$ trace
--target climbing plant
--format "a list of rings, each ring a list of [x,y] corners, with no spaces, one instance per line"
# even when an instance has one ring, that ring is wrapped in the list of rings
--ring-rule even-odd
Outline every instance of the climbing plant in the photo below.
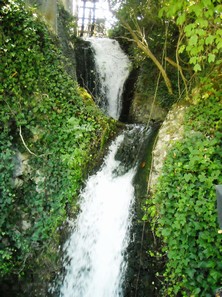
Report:
[[[115,122],[106,118],[98,109],[90,96],[74,82],[64,69],[66,61],[57,45],[57,39],[49,33],[46,26],[41,20],[36,10],[27,8],[22,0],[7,0],[0,4],[0,53],[1,57],[0,70],[1,75],[0,86],[0,205],[1,209],[0,228],[0,276],[4,277],[10,274],[17,274],[21,276],[27,267],[39,252],[46,250],[49,242],[70,211],[74,211],[77,207],[77,195],[86,172],[87,167],[96,149],[101,148],[100,139],[104,142],[115,126]]]
[[[212,92],[210,96],[204,99],[205,90],[209,90],[209,85],[202,93],[202,99],[195,105],[190,107],[186,115],[185,123],[185,131],[183,140],[176,142],[172,147],[166,158],[156,189],[151,200],[147,200],[148,205],[147,212],[147,217],[152,217],[153,227],[158,235],[163,241],[162,253],[167,257],[164,277],[163,296],[212,296],[216,288],[221,287],[221,278],[222,268],[221,264],[222,258],[221,254],[222,250],[221,241],[222,239],[218,232],[215,185],[222,183],[222,177],[221,172],[222,164],[221,160],[222,128],[221,120],[222,116],[221,91],[215,91],[212,84],[211,89]]]
[[[160,17],[165,16],[169,21],[169,19],[176,23],[179,28],[180,35],[178,42],[178,55],[186,51],[189,56],[189,63],[192,64],[195,72],[203,70],[209,65],[214,63],[218,65],[222,63],[221,57],[222,41],[222,6],[221,1],[210,0],[190,1],[183,0],[183,1],[165,0],[161,2],[163,6],[159,13]]]

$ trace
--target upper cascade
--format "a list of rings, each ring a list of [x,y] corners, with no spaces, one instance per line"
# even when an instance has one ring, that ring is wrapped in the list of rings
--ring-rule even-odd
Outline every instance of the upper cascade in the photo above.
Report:
[[[90,42],[95,54],[95,59],[96,71],[98,72],[100,88],[100,93],[99,98],[95,98],[97,103],[106,114],[118,120],[120,116],[122,108],[122,95],[125,81],[129,75],[130,71],[131,62],[127,56],[120,47],[119,43],[115,40],[107,38],[95,38],[93,37],[85,39]]]

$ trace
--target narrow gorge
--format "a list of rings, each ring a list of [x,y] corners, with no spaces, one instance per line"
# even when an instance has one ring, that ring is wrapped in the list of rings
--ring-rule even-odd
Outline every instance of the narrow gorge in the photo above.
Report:
[[[123,128],[119,135],[111,144],[101,167],[96,173],[88,178],[80,196],[80,211],[76,220],[70,222],[70,236],[63,248],[64,257],[63,262],[64,270],[49,290],[52,296],[68,297],[77,296],[113,297],[122,296],[130,296],[134,289],[126,286],[131,284],[127,279],[129,259],[128,252],[132,253],[132,247],[135,230],[135,223],[137,215],[136,210],[141,199],[135,189],[141,187],[136,177],[141,169],[145,171],[146,161],[147,156],[143,159],[144,154],[149,146],[149,154],[151,154],[152,141],[155,129],[144,124],[122,124]],[[107,116],[119,120],[123,104],[122,97],[125,83],[130,71],[130,61],[121,49],[117,41],[106,38],[92,38],[85,40],[90,44],[95,65],[92,71],[97,80],[97,91],[94,98],[96,102]],[[135,266],[139,265],[139,260],[133,260],[134,263],[131,268],[136,274]],[[139,294],[146,297],[147,289]],[[154,287],[154,283],[149,283],[149,290]],[[85,72],[91,72],[86,63]],[[87,81],[83,81],[85,85],[89,85]],[[136,282],[136,277],[130,280]],[[90,93],[96,91],[88,89]],[[131,241],[131,249],[128,248]],[[84,77],[79,73],[79,77]]]
[[[221,295],[222,255],[221,228],[218,224],[218,217],[222,211],[217,203],[215,190],[222,185],[222,78],[221,74],[222,60],[222,8],[221,1],[208,0],[184,1],[165,0],[161,1],[133,0],[120,1],[82,0],[1,0],[0,5],[0,207],[0,292],[3,297],[186,297],[208,297]]]

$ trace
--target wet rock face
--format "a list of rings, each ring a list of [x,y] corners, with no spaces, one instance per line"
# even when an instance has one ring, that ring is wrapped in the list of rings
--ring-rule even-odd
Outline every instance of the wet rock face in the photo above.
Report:
[[[153,96],[149,96],[149,93],[145,96],[141,94],[137,93],[135,93],[130,110],[129,114],[129,118],[130,122],[139,123],[147,123],[150,119],[157,122],[162,121],[164,120],[167,114],[167,111],[161,107],[160,106],[156,101],[153,103],[154,99]]]
[[[124,140],[121,144],[116,154],[115,159],[117,160],[121,160],[121,162],[118,167],[114,174],[119,175],[121,175],[128,171],[139,163],[140,157],[140,153],[142,150],[143,143],[142,145],[141,139],[146,139],[146,138],[149,134],[149,129],[144,127],[142,130],[138,129],[137,132],[133,132],[125,135]],[[130,129],[130,126],[127,128]],[[138,127],[139,129],[139,124]]]
[[[16,151],[13,160],[14,166],[13,181],[13,186],[17,188],[23,185],[23,175],[30,170],[30,168],[28,164],[28,154],[23,154],[18,151]]]
[[[74,47],[74,43],[72,37],[71,35],[70,37],[70,33],[67,28],[68,26],[67,24],[70,20],[70,14],[66,11],[64,7],[60,6],[58,8],[57,30],[57,34],[59,42],[59,46],[61,47],[63,55],[68,59],[64,61],[64,65],[67,72],[71,77],[74,80],[76,80],[76,59]]]
[[[76,1],[70,0],[62,0],[63,5],[66,10],[72,14],[73,12],[73,2],[77,2]]]
[[[135,156],[134,154],[136,150],[137,144],[138,143],[135,143],[133,138],[132,135],[127,135],[124,137],[124,141],[121,145],[115,157],[116,160],[122,160],[121,164],[120,165],[117,169],[118,169],[118,172],[115,173],[118,175],[119,175],[123,174],[131,169],[135,163]]]
[[[29,5],[33,6],[37,6],[38,10],[41,12],[49,26],[50,26],[54,33],[58,33],[57,27],[58,25],[58,6],[57,1],[53,0],[25,0],[25,2]],[[61,0],[61,1],[63,5],[64,9],[72,15],[73,13],[73,4],[72,0]]]
[[[76,58],[76,68],[77,80],[80,86],[86,89],[93,98],[95,98],[99,97],[100,89],[100,84],[98,74],[96,71],[94,56],[94,53],[89,41],[81,40],[80,38],[76,44],[75,50]]]
[[[161,245],[157,238],[153,236],[149,222],[143,221],[144,213],[141,206],[144,205],[144,200],[147,196],[147,180],[148,182],[152,155],[152,148],[158,131],[157,127],[153,128],[149,137],[145,142],[140,154],[138,170],[134,180],[135,192],[135,203],[133,213],[133,218],[130,236],[130,242],[127,251],[126,262],[127,260],[127,270],[126,277],[124,281],[124,297],[145,297],[150,296],[155,297],[159,296],[160,282],[156,276],[156,272],[161,272],[163,268],[163,264],[162,260],[152,256],[152,252],[155,253],[160,249]]]
[[[149,254],[150,251],[157,251],[160,246],[160,242],[154,242],[154,238],[152,233],[151,228],[147,222],[144,227],[142,221],[138,222],[138,214],[134,219],[134,225],[132,235],[128,249],[128,253],[127,260],[128,264],[127,271],[127,275],[124,284],[124,297],[148,297],[150,296],[155,297],[159,297],[159,291],[161,286],[160,282],[161,281],[157,279],[156,274],[158,271],[160,274],[163,268],[163,263],[158,259],[156,259]]]
[[[55,34],[57,31],[57,1],[51,0],[44,0],[46,1],[40,0],[25,0],[28,5],[34,6],[36,5],[38,9],[43,15],[46,21],[54,32]]]
[[[124,123],[132,123],[132,122],[129,116],[130,111],[132,104],[133,98],[134,100],[135,85],[138,78],[138,71],[137,69],[133,69],[130,73],[124,85],[124,88],[122,98],[122,109],[121,114],[119,120]]]

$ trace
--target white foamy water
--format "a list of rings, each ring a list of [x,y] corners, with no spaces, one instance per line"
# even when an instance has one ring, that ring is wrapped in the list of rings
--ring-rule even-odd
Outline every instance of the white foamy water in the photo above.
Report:
[[[99,102],[99,104],[106,114],[114,118],[115,119],[119,119],[121,113],[122,107],[122,96],[124,84],[129,74],[130,70],[130,62],[127,56],[120,47],[118,42],[114,40],[107,38],[88,38],[87,40],[90,42],[95,52],[95,59],[96,69],[99,74],[99,78],[101,87],[100,94],[101,92],[101,98],[96,100],[101,100],[104,102]]]
[[[64,280],[60,290],[60,297],[118,297],[122,296],[122,283],[127,263],[124,258],[124,253],[128,244],[129,238],[129,229],[131,222],[131,208],[134,201],[134,189],[132,182],[135,172],[135,168],[130,169],[129,171],[120,176],[116,176],[115,170],[119,167],[120,161],[115,160],[115,156],[117,149],[123,140],[124,135],[120,135],[112,145],[101,169],[87,180],[86,186],[81,195],[81,211],[77,220],[72,234],[64,248],[66,257],[65,266],[66,272]]]
[[[63,264],[65,272],[62,284],[59,289],[59,297],[123,297],[123,285],[127,264],[126,250],[129,240],[129,232],[131,224],[132,208],[134,201],[134,194],[133,179],[136,172],[136,164],[138,149],[143,138],[143,134],[144,128],[132,126],[124,132],[111,144],[108,155],[105,159],[102,167],[97,173],[89,177],[83,190],[80,197],[80,212],[78,218],[73,222],[74,226],[70,237],[64,247],[64,257]],[[100,81],[104,109],[107,114],[115,119],[119,118],[122,106],[121,99],[124,83],[129,74],[129,69],[130,63],[127,57],[122,51],[116,41],[105,38],[101,39],[90,38],[89,40],[94,48],[96,67],[100,77]],[[52,290],[57,290],[56,286]]]

